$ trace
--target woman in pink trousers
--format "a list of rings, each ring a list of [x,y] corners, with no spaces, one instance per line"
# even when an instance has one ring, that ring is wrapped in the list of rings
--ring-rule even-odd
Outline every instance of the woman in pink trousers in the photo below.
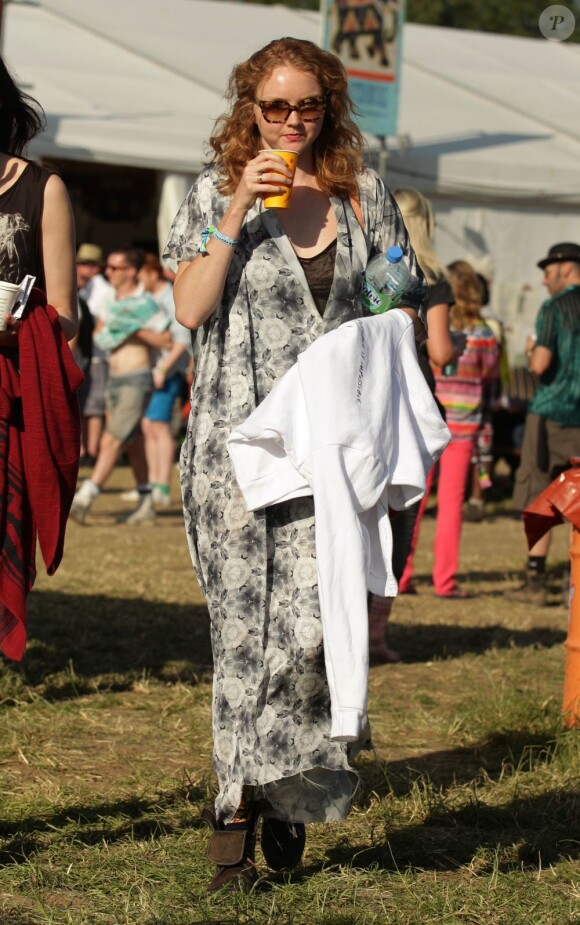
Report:
[[[436,382],[436,395],[446,411],[446,421],[453,437],[439,461],[439,474],[437,494],[438,508],[434,546],[433,584],[435,595],[444,598],[461,598],[468,596],[458,588],[456,577],[459,558],[463,503],[476,436],[481,425],[483,410],[492,403],[499,386],[499,346],[493,333],[481,317],[482,289],[474,269],[466,261],[457,261],[449,266],[449,277],[455,300],[450,316],[452,335],[462,350],[456,364],[446,367],[434,367]]]

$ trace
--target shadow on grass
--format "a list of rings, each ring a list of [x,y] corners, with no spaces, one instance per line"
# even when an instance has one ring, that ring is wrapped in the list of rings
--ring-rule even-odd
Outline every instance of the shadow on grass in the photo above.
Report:
[[[574,861],[580,858],[580,791],[557,789],[536,796],[518,798],[500,806],[491,806],[479,802],[475,793],[470,805],[454,808],[433,808],[423,823],[394,829],[383,842],[370,845],[341,844],[327,852],[327,863],[339,866],[350,865],[360,868],[375,867],[386,870],[400,870],[409,869],[449,871],[474,863],[476,873],[506,872],[512,870],[536,870],[564,860]]]
[[[403,663],[420,662],[458,657],[466,653],[481,654],[492,648],[530,647],[543,648],[562,644],[567,636],[564,631],[550,627],[537,627],[527,630],[515,630],[498,624],[489,626],[465,626],[454,624],[421,624],[419,628],[413,625],[396,623],[396,619],[388,626],[389,645],[401,652]],[[452,606],[462,606],[460,602],[454,602]]]
[[[384,799],[384,826],[378,828],[389,833],[383,842],[379,836],[372,845],[344,843],[327,852],[327,862],[333,865],[373,866],[388,870],[411,868],[437,870],[453,870],[478,858],[478,871],[535,869],[565,859],[580,860],[580,788],[556,789],[494,806],[479,801],[478,789],[483,777],[497,781],[510,774],[532,772],[542,764],[549,765],[555,758],[559,745],[554,736],[525,730],[513,730],[502,734],[495,734],[476,746],[438,751],[416,758],[391,762],[369,761],[358,766],[363,787],[359,804],[366,806],[377,796]],[[413,799],[417,807],[417,814],[425,817],[423,823],[398,827],[389,821],[389,797]],[[461,807],[446,805],[446,792],[471,783],[471,796],[463,797]]]
[[[485,505],[483,521],[472,525],[473,527],[477,529],[485,529],[485,526],[495,523],[501,520],[519,521],[522,525],[522,537],[524,532],[522,517],[521,512],[516,510],[505,500],[498,499],[494,500],[490,499]],[[423,516],[432,519],[436,519],[438,510],[437,504],[433,503],[428,506]],[[464,526],[469,522],[464,519]],[[469,527],[471,530],[471,523]]]
[[[521,771],[532,770],[540,764],[551,764],[557,745],[554,735],[523,729],[493,734],[482,742],[475,745],[431,752],[421,756],[394,761],[369,760],[361,761],[357,768],[360,774],[362,790],[359,802],[364,806],[377,795],[382,798],[390,795],[401,798],[426,788],[442,792],[466,783],[478,784],[484,774],[488,779],[496,780],[517,770]]]
[[[33,689],[47,700],[72,698],[97,692],[130,690],[143,676],[171,683],[181,682],[195,684],[211,680],[212,666],[209,619],[206,607],[202,605],[187,606],[134,599],[121,599],[98,595],[69,595],[59,592],[42,591],[32,595],[29,602],[29,644],[22,663],[4,662],[3,702],[26,695],[22,687]],[[416,627],[394,621],[389,631],[391,643],[404,654],[403,661],[409,663],[458,657],[466,653],[483,653],[491,648],[528,647],[548,647],[561,644],[566,637],[563,631],[547,627],[519,631],[501,626],[472,626],[429,624]]]
[[[31,595],[29,602],[29,644],[21,664],[5,662],[4,672],[20,675],[28,686],[39,688],[44,699],[60,699],[103,690],[114,691],[130,689],[136,680],[145,676],[169,682],[183,681],[193,683],[211,678],[211,652],[209,619],[206,607],[202,605],[186,606],[134,599],[116,599],[101,595],[72,595],[44,591]]]
[[[185,789],[179,788],[172,792],[163,794],[158,800],[150,800],[137,797],[108,803],[104,802],[88,806],[72,805],[52,814],[23,818],[14,823],[0,822],[0,838],[4,843],[0,848],[0,866],[26,863],[35,852],[45,849],[47,838],[59,831],[59,837],[67,838],[67,829],[73,842],[86,846],[117,842],[147,840],[183,831],[185,826],[192,828],[201,827],[202,823],[197,820],[183,820],[184,809]],[[196,787],[189,783],[187,787],[188,800],[198,801],[207,800],[207,791],[202,787]]]
[[[364,869],[452,871],[471,864],[476,874],[540,869],[563,860],[580,860],[580,790],[560,788],[494,805],[480,802],[475,785],[470,795],[462,795],[462,806],[445,805],[444,787],[470,780],[476,783],[481,767],[496,778],[504,770],[506,759],[524,771],[528,752],[530,771],[540,761],[551,762],[557,748],[554,742],[538,735],[530,745],[530,733],[514,732],[491,738],[481,746],[433,753],[411,762],[395,762],[388,766],[389,783],[385,791],[405,798],[422,779],[426,784],[418,807],[421,823],[401,826],[389,820],[392,803],[384,802],[384,821],[376,824],[369,844],[347,835],[327,851],[323,867]],[[76,804],[47,815],[25,817],[14,823],[0,823],[0,866],[29,863],[31,855],[46,848],[46,841],[55,835],[87,847],[104,843],[145,840],[182,833],[185,828],[200,828],[200,821],[185,818],[185,795],[193,803],[207,800],[206,788],[189,783],[155,799],[134,798],[85,806]],[[300,882],[321,870],[321,864],[305,866],[291,875],[292,882]],[[265,890],[282,877],[270,876],[260,889]]]
[[[477,589],[473,598],[503,597],[513,589],[511,582],[522,582],[525,578],[524,560],[522,560],[522,568],[517,569],[511,568],[504,570],[474,570],[458,572],[456,576],[459,585],[475,583],[494,584],[501,586],[487,589]],[[556,561],[551,563],[546,575],[546,584],[549,592],[562,595],[564,590],[563,586],[567,581],[570,567],[568,561]],[[417,588],[424,588],[429,591],[433,590],[432,575],[428,572],[415,572],[412,581]],[[450,601],[450,606],[461,605],[461,601],[455,602]]]

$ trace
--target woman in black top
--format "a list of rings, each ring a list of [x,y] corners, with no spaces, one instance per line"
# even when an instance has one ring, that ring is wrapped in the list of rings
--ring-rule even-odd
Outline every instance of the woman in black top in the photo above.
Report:
[[[411,188],[401,188],[392,192],[399,207],[419,262],[429,286],[428,319],[428,338],[425,344],[425,350],[419,351],[419,361],[425,376],[433,392],[435,383],[429,360],[441,367],[453,362],[456,357],[456,352],[449,330],[449,311],[454,299],[448,279],[448,273],[436,257],[433,248],[434,220],[431,204],[418,190]]]
[[[430,361],[441,367],[456,360],[457,353],[449,331],[449,311],[454,299],[448,280],[447,271],[438,260],[433,249],[434,218],[430,203],[419,191],[412,188],[402,188],[392,192],[398,205],[419,263],[429,285],[429,299],[427,307],[428,338],[424,345],[418,348],[418,360],[424,375],[433,393],[435,392],[435,381]],[[430,488],[429,481],[425,499],[393,519],[393,570],[399,585],[399,593],[413,593],[411,582],[414,549],[418,538],[418,529]],[[369,630],[370,660],[375,663],[399,661],[399,653],[387,646],[385,638],[387,621],[392,607],[393,599],[369,594]]]
[[[48,301],[58,313],[62,330],[69,341],[75,336],[78,327],[74,243],[74,223],[69,199],[64,185],[58,176],[21,156],[27,145],[43,128],[42,110],[33,99],[19,90],[0,57],[0,279],[19,284],[27,273],[36,277],[36,286],[46,293]],[[8,319],[10,330],[0,334],[0,347],[16,347],[16,323]]]

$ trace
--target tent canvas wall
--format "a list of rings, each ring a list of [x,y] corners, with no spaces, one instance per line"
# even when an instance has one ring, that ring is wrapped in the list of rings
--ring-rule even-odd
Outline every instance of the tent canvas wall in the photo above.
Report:
[[[492,274],[492,309],[509,325],[513,360],[521,359],[521,345],[543,297],[536,262],[557,240],[580,240],[580,133],[576,116],[580,91],[580,46],[576,45],[408,24],[404,31],[400,132],[410,143],[402,147],[390,139],[386,178],[389,186],[415,185],[432,197],[437,214],[437,248],[445,262],[463,256]],[[38,0],[33,4],[15,1],[6,7],[3,46],[6,61],[46,108],[49,127],[30,152],[36,156],[152,168],[160,174],[159,230],[161,239],[191,179],[206,157],[204,145],[216,116],[224,109],[223,92],[232,66],[272,38],[288,35],[319,41],[320,15],[287,7],[209,0],[103,0],[94,5],[73,0]]]

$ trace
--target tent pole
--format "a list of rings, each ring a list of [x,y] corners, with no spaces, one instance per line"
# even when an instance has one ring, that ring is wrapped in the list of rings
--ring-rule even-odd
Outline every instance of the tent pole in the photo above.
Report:
[[[3,59],[5,42],[4,39],[4,33],[3,28],[5,8],[8,4],[8,0],[0,0],[0,55]]]

